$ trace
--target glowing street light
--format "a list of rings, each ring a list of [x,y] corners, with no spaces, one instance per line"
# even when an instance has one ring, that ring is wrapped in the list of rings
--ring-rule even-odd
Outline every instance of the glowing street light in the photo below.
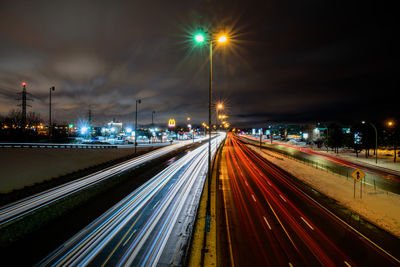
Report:
[[[195,41],[200,44],[205,42],[205,34],[203,33],[197,33],[194,37]]]
[[[227,42],[227,36],[225,35],[220,35],[218,39],[219,44],[220,43],[224,43]]]
[[[80,131],[81,135],[85,135],[87,133],[88,129],[88,127],[84,126],[82,127],[81,127]]]
[[[218,128],[220,127],[220,123],[221,117],[219,114],[219,111],[224,108],[223,104],[222,103],[218,103],[220,104],[217,104],[216,113],[217,122],[216,122],[218,125],[217,129]]]

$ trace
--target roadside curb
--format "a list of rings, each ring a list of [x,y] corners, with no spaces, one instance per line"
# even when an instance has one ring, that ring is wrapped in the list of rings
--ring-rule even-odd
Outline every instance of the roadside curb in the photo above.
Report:
[[[216,200],[217,188],[216,183],[218,176],[218,169],[216,163],[219,160],[221,152],[225,142],[224,139],[219,147],[212,161],[212,172],[211,187],[208,191],[208,178],[206,178],[200,202],[195,224],[188,263],[188,267],[207,266],[217,266],[217,257],[216,215]],[[210,214],[209,231],[206,231],[207,209],[208,192],[210,191]]]

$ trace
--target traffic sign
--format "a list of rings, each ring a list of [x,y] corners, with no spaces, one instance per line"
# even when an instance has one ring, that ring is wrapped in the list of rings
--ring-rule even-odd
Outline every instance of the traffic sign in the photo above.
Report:
[[[365,173],[360,170],[361,169],[356,169],[351,175],[358,183],[361,180],[365,177]]]

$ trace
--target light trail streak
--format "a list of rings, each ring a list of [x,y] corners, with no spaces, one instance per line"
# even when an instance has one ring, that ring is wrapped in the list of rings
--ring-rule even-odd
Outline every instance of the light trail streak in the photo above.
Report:
[[[370,167],[345,160],[325,153],[312,150],[313,149],[304,148],[300,147],[279,142],[280,143],[274,143],[275,146],[279,146],[288,148],[296,150],[304,153],[310,155],[316,156],[322,158],[326,160],[352,169],[356,169],[358,168],[363,170],[368,173],[381,177],[387,180],[395,181],[396,182],[400,182],[400,178],[397,173],[392,172],[388,169],[384,170],[380,170],[377,166]],[[242,138],[255,142],[259,145],[259,139],[249,136],[242,136]],[[265,143],[269,145],[268,143],[264,142]]]
[[[329,219],[329,223],[347,233],[351,233],[358,241],[358,246],[366,248],[392,263],[394,262],[398,263],[398,260],[335,215],[298,188],[292,182],[292,178],[267,161],[233,137],[229,136],[227,141],[234,149],[229,158],[233,163],[227,165],[236,166],[240,166],[241,171],[235,173],[240,173],[245,172],[247,176],[237,177],[233,173],[231,179],[240,180],[251,180],[257,190],[263,195],[266,202],[275,216],[274,216],[287,234],[292,233],[295,238],[288,237],[292,243],[296,240],[297,253],[299,253],[300,264],[312,264],[315,260],[320,262],[323,265],[334,265],[346,263],[350,265],[354,265],[351,259],[331,240],[313,223],[311,219],[306,217],[304,213],[286,195],[283,199],[284,194],[276,185],[276,181],[284,185],[291,195],[295,195],[297,199],[303,201],[313,209],[318,211],[319,217]],[[251,205],[246,208],[252,209],[254,213],[261,214],[265,209],[261,206]],[[302,254],[310,253],[314,255],[314,259],[306,258],[302,258]],[[239,206],[245,206],[243,199],[235,198]],[[251,194],[255,194],[251,187],[247,191]],[[265,220],[268,216],[268,214],[259,217]],[[286,205],[277,199],[279,198],[285,200]],[[282,247],[288,254],[291,252]],[[262,202],[259,196],[258,198],[260,203]],[[290,261],[295,263],[298,261]]]
[[[43,260],[39,265],[49,266],[74,265],[130,265],[153,266],[157,265],[172,233],[178,227],[177,220],[181,218],[187,203],[195,204],[191,193],[198,188],[194,187],[203,186],[206,175],[207,165],[208,146],[205,144],[184,156],[141,186],[81,231]],[[224,137],[223,135],[213,139],[213,143],[220,143]],[[135,225],[135,231],[130,234],[128,239],[124,239]]]
[[[134,167],[138,166],[148,161],[158,158],[184,146],[192,143],[192,141],[187,141],[161,148],[130,160],[121,163],[73,181],[56,187],[18,201],[5,206],[1,207],[0,212],[0,226],[4,225],[16,219],[33,212],[54,202],[81,191]]]

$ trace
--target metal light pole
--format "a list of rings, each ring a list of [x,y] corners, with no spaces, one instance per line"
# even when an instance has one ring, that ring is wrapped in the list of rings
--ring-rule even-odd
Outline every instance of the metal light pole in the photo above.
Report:
[[[199,44],[203,44],[207,43],[209,46],[209,91],[208,122],[208,132],[209,136],[208,145],[208,195],[206,211],[206,229],[209,224],[210,218],[210,206],[211,184],[211,176],[212,178],[211,171],[211,137],[212,125],[211,121],[212,113],[212,74],[212,66],[213,44],[213,33],[208,33],[202,32],[204,33],[199,33],[194,36],[195,41]],[[225,43],[227,40],[227,36],[223,33],[218,39],[218,43]],[[206,39],[206,33],[210,38]]]
[[[55,91],[55,87],[53,85],[51,88],[50,86],[49,95],[49,136],[51,140],[52,136],[52,131],[53,129],[52,124],[51,107],[51,98],[52,100],[51,96],[52,96],[51,92],[54,91]]]
[[[140,99],[138,100],[136,100],[136,105],[135,120],[135,155],[137,151],[137,116],[138,102],[140,105],[141,101]]]
[[[154,117],[155,111],[152,111],[152,127],[154,127]]]
[[[211,129],[212,131],[211,123],[211,119],[212,113],[211,115],[212,99],[212,53],[213,49],[212,48],[213,45],[212,38],[209,43],[209,52],[210,50],[209,59],[209,111],[208,109],[209,115],[209,139],[208,158],[208,189],[210,194],[211,186]]]
[[[397,155],[396,152],[397,154],[396,147],[396,133],[395,122],[391,121],[389,121],[388,120],[387,125],[392,131],[391,132],[393,140],[394,159],[395,164],[396,162]]]

